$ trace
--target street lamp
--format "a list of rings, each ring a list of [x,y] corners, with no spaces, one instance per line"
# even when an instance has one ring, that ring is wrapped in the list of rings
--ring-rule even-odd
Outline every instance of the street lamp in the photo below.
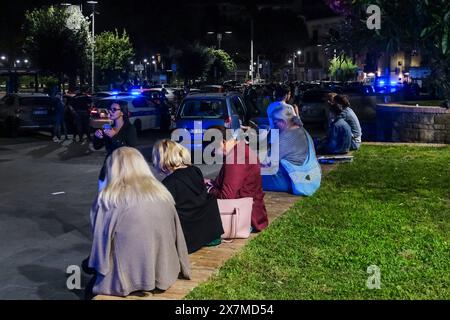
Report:
[[[95,16],[96,12],[95,11],[95,7],[98,2],[96,1],[87,1],[88,4],[92,6],[92,56],[91,73],[92,79],[91,77],[92,94],[94,93],[95,89]]]
[[[289,64],[292,63],[293,71],[293,79],[295,82],[296,78],[296,69],[295,64],[296,58],[302,54],[301,50],[297,50],[297,52],[294,52],[292,58],[293,56],[292,60],[289,60]]]
[[[212,35],[216,34],[217,36],[218,48],[220,51],[221,47],[221,43],[223,39],[223,33],[221,32],[217,33],[212,31],[208,31],[207,33],[208,35]],[[225,34],[231,35],[234,32],[227,30],[229,31],[225,31]]]

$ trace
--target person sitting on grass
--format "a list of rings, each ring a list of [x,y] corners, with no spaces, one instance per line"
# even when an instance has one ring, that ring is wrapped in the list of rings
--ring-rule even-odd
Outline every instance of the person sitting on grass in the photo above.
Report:
[[[224,232],[221,219],[218,205],[216,199],[207,193],[202,172],[196,167],[191,164],[189,151],[181,145],[173,141],[166,139],[156,143],[153,148],[153,165],[162,173],[168,175],[162,182],[173,196],[178,214],[186,241],[189,254],[193,253],[205,246],[219,245],[221,242],[221,236]]]
[[[308,143],[307,132],[304,127],[296,123],[296,115],[291,109],[282,107],[275,109],[272,113],[272,121],[274,124],[274,128],[279,130],[279,160],[286,160],[294,165],[298,166],[302,166],[308,154]],[[274,162],[272,161],[269,166],[278,166],[278,172],[272,175],[262,175],[263,187],[264,191],[288,192],[292,192],[291,180],[285,169],[281,166],[279,161]],[[263,161],[263,166],[268,166],[267,161]]]
[[[114,151],[106,161],[107,182],[106,186],[99,194],[92,207],[91,214],[92,233],[93,238],[88,267],[95,270],[95,275],[91,283],[93,295],[101,295],[127,296],[131,293],[138,291],[166,290],[174,284],[180,274],[186,279],[190,278],[188,254],[185,240],[172,195],[154,176],[144,158],[138,150],[128,147],[123,147]],[[87,291],[91,290],[89,285]]]
[[[352,142],[352,133],[350,125],[344,120],[343,115],[343,106],[334,102],[330,104],[330,115],[331,119],[327,135],[327,137],[321,141],[318,142],[318,146],[316,147],[317,153],[322,154],[347,154],[350,150]]]
[[[359,150],[362,140],[362,131],[360,123],[358,118],[355,113],[350,106],[350,103],[348,97],[344,95],[336,95],[333,99],[334,103],[342,106],[343,110],[341,115],[344,120],[348,123],[351,129],[352,133],[352,139],[351,146],[350,150]]]

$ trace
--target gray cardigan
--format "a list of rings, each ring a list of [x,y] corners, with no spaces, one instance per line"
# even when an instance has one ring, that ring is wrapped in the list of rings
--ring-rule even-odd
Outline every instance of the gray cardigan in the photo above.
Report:
[[[126,296],[135,291],[150,291],[156,288],[166,290],[178,279],[180,272],[183,277],[190,279],[190,274],[187,248],[176,209],[173,205],[162,202],[155,202],[146,200],[131,207],[123,206],[113,208],[109,210],[95,201],[91,213],[91,221],[93,232],[93,240],[89,266],[97,271],[97,278],[93,290],[94,294]]]

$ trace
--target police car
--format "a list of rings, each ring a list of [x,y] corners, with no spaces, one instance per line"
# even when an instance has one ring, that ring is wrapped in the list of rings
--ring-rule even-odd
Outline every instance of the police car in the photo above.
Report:
[[[111,124],[111,120],[109,118],[108,110],[113,102],[121,105],[126,105],[128,108],[130,121],[135,127],[138,133],[139,132],[150,129],[161,129],[161,117],[162,111],[160,106],[153,101],[144,96],[131,94],[132,95],[121,95],[113,96],[99,100],[95,104],[94,108],[92,108],[90,118],[90,126],[94,129],[101,129],[106,124]]]

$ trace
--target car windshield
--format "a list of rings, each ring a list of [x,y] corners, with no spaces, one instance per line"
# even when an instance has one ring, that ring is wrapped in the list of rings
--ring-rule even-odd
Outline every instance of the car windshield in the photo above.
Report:
[[[49,105],[50,103],[50,98],[48,97],[27,97],[25,98],[20,98],[19,103],[22,106],[42,106]]]
[[[180,114],[181,118],[207,118],[216,119],[223,118],[225,114],[226,106],[225,100],[213,99],[210,100],[204,99],[200,100],[188,100],[183,103]]]

